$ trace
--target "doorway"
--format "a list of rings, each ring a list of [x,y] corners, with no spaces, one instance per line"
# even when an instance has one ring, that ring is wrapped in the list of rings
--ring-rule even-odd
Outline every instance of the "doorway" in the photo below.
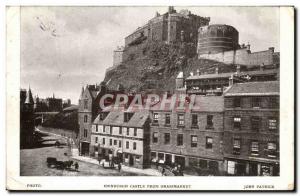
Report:
[[[132,155],[129,155],[129,166],[133,166],[134,164],[134,160]]]
[[[258,176],[258,167],[257,163],[250,163],[249,168],[249,175],[252,176]]]
[[[81,154],[84,156],[88,156],[89,154],[89,143],[85,142],[82,142],[81,145]]]
[[[170,154],[165,154],[165,164],[169,166],[171,166],[172,162],[172,155]]]

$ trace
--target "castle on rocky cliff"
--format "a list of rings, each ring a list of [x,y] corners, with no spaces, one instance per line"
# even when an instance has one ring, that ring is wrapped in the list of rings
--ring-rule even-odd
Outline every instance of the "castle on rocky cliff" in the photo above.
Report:
[[[264,51],[255,52],[251,52],[250,48],[250,44],[239,44],[239,34],[238,30],[231,26],[224,24],[215,24],[209,25],[210,17],[203,17],[193,14],[188,10],[182,10],[177,12],[172,5],[167,12],[161,15],[157,12],[155,17],[151,19],[143,26],[138,28],[132,33],[125,38],[125,47],[119,47],[114,51],[113,58],[113,67],[118,66],[124,60],[123,53],[126,52],[126,48],[146,42],[163,42],[167,44],[171,44],[190,43],[196,45],[198,59],[208,59],[213,60],[227,64],[231,64],[251,66],[270,65],[279,65],[279,52],[274,52],[274,48],[272,47]]]

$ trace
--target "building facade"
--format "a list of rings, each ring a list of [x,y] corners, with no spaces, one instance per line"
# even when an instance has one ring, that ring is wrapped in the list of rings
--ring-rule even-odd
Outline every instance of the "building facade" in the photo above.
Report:
[[[203,172],[209,172],[214,175],[220,175],[224,172],[223,157],[223,107],[224,99],[220,96],[211,97],[197,96],[195,100],[195,105],[199,108],[188,111],[177,109],[167,109],[158,104],[151,108],[151,120],[150,131],[151,135],[150,144],[151,154],[150,154],[152,163],[163,163],[170,166],[179,165],[184,168],[193,168]]]
[[[168,12],[161,15],[157,13],[155,17],[149,20],[148,23],[141,27],[125,38],[125,47],[136,44],[140,43],[145,40],[150,41],[164,41],[168,43],[183,42],[190,42],[197,43],[198,28],[209,24],[210,18],[206,17],[202,17],[192,14],[187,10],[181,10],[178,14],[176,11],[171,5]]]
[[[212,54],[219,53],[231,50],[235,50],[239,48],[239,34],[237,30],[233,27],[228,25],[224,25],[214,24],[215,25],[211,25],[200,27],[198,33],[198,40],[197,53],[200,54]]]
[[[249,82],[260,81],[274,81],[279,80],[279,69],[265,69],[261,68],[260,70],[250,71],[241,71],[238,67],[236,72],[222,73],[218,73],[218,71],[212,74],[205,74],[201,75],[199,74],[187,77],[185,80],[186,84],[186,90],[187,94],[193,94],[206,95],[210,94],[217,95],[222,95],[225,90],[230,86],[235,83]]]
[[[79,143],[79,151],[80,155],[87,156],[91,155],[90,154],[91,133],[92,123],[94,121],[98,114],[100,110],[99,101],[102,95],[105,94],[106,90],[104,86],[102,85],[88,85],[84,88],[82,88],[81,96],[80,96],[78,108],[78,113],[79,133],[78,137]]]
[[[227,173],[229,175],[272,176],[279,176],[279,81],[271,81],[269,82],[254,82],[235,84],[225,93],[224,132],[224,156]]]
[[[120,109],[122,110],[109,112],[107,111],[102,111],[95,120],[92,127],[92,132],[91,141],[92,149],[91,147],[92,156],[98,159],[107,159],[105,160],[120,162],[127,166],[139,168],[145,168],[149,166],[149,136],[149,115],[147,111],[138,111],[136,112],[126,111],[126,109]]]

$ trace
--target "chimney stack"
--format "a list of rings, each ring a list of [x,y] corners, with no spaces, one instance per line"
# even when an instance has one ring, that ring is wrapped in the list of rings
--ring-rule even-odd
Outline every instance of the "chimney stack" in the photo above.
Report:
[[[249,50],[250,52],[250,44],[248,43],[246,47],[248,51]]]
[[[269,50],[273,52],[271,53],[274,53],[274,47],[269,47]]]
[[[233,75],[231,75],[229,79],[229,86],[232,86],[233,84]]]
[[[240,65],[237,65],[236,71],[238,75],[239,73],[240,75]]]
[[[264,64],[263,62],[260,66],[260,71],[263,71],[264,69]]]
[[[215,74],[219,74],[219,68],[217,66],[215,69]]]

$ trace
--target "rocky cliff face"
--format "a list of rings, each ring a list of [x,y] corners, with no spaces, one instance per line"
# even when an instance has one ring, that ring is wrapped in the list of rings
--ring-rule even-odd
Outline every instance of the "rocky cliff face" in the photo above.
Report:
[[[117,67],[108,71],[107,72],[104,81],[108,83],[108,88],[112,89],[116,89],[119,83],[123,86],[126,92],[155,92],[168,91],[172,92],[175,88],[175,79],[179,72],[183,71],[185,78],[192,72],[196,74],[197,69],[202,73],[214,73],[217,66],[219,70],[219,73],[224,72],[230,72],[235,70],[235,66],[221,63],[210,60],[197,59],[196,54],[196,45],[186,43],[174,45],[170,45],[160,42],[145,42],[140,44],[131,46],[125,49],[123,57],[123,63]]]

